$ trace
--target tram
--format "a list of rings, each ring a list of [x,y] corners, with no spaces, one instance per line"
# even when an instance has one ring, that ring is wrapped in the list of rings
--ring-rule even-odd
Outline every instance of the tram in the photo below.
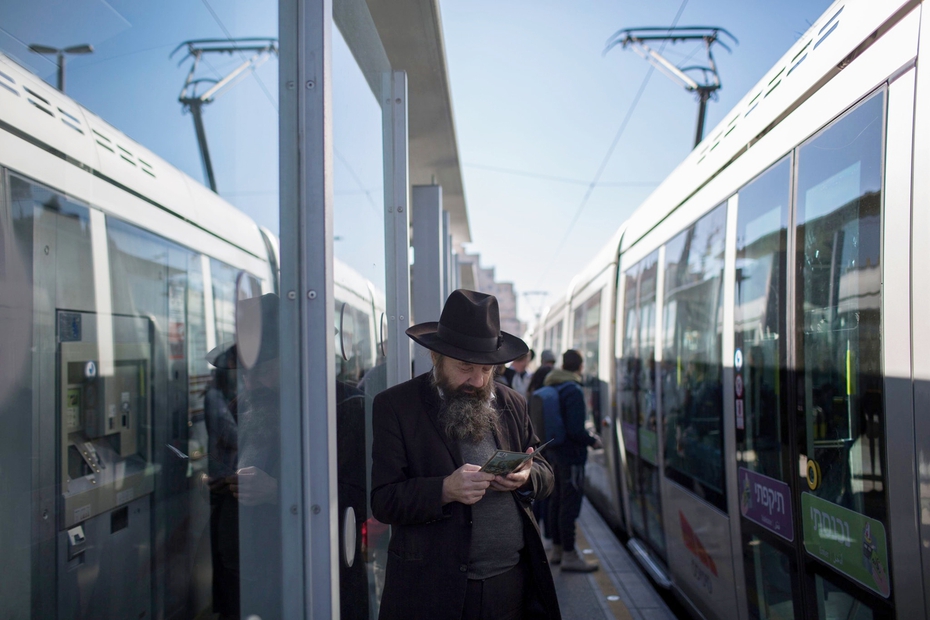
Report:
[[[237,300],[244,294],[277,293],[278,240],[240,211],[8,57],[0,53],[0,314],[3,318],[0,383],[0,472],[5,500],[0,506],[0,545],[5,567],[0,589],[4,617],[196,617],[211,605],[211,572],[216,575],[216,546],[211,553],[211,499],[203,481],[220,459],[205,410],[208,392],[221,386],[207,353],[235,340]],[[347,394],[359,392],[362,377],[384,360],[384,295],[350,267],[336,261],[337,375]],[[363,502],[357,525],[359,536],[367,516]]]
[[[926,315],[930,277],[930,65],[923,56],[930,45],[930,16],[920,1],[838,0],[820,18],[628,220],[534,328],[534,348],[583,352],[590,426],[600,433],[605,448],[591,453],[587,469],[586,494],[612,524],[628,535],[628,547],[659,585],[669,588],[694,614],[706,618],[926,618],[930,609],[930,417],[930,361]]]

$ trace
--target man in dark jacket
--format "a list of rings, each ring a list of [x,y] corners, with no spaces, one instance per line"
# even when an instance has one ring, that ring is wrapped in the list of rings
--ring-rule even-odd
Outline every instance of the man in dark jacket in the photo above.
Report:
[[[560,390],[560,407],[566,433],[565,441],[561,445],[552,447],[549,454],[555,475],[555,490],[548,500],[549,506],[547,532],[552,534],[553,546],[548,557],[553,564],[560,564],[564,572],[588,572],[597,570],[598,565],[587,561],[579,555],[575,547],[575,522],[579,515],[583,497],[584,481],[584,472],[588,446],[598,448],[602,446],[599,437],[589,434],[585,428],[586,409],[581,384],[582,379],[583,359],[578,351],[569,348],[563,355],[563,368],[552,370],[545,379],[545,386],[556,386],[568,383],[569,387]]]
[[[542,351],[540,358],[540,367],[533,373],[525,396],[528,402],[531,397],[533,392],[537,389],[544,386],[545,379],[554,367],[556,360],[555,354],[551,350],[547,349]]]
[[[374,399],[371,508],[374,518],[393,527],[380,610],[380,619],[450,619],[561,618],[548,562],[530,506],[532,498],[547,496],[552,487],[552,471],[543,457],[531,459],[512,474],[495,476],[481,471],[481,465],[498,450],[530,453],[538,443],[527,414],[525,400],[510,389],[492,381],[493,368],[526,353],[526,345],[517,338],[500,330],[497,300],[492,296],[460,289],[449,296],[438,323],[423,323],[406,330],[409,337],[432,351],[434,370],[382,392]]]

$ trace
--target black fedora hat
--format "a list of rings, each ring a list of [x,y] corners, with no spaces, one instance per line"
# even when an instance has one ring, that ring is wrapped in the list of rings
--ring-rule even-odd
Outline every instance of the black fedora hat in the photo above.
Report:
[[[407,335],[417,343],[433,351],[461,361],[478,364],[500,364],[508,362],[526,353],[529,347],[520,339],[500,330],[498,299],[492,295],[461,289],[452,292],[445,304],[438,322],[427,322],[412,326],[406,330]]]

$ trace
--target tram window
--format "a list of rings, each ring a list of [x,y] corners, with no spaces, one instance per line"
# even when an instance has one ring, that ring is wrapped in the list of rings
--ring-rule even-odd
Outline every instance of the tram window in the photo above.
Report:
[[[625,440],[627,450],[634,453],[638,452],[634,441],[636,422],[639,416],[639,369],[640,363],[638,341],[639,330],[638,301],[637,293],[640,265],[636,265],[627,270],[623,276],[624,301],[622,355],[618,365],[619,370],[618,385],[621,422],[624,426]],[[628,427],[630,427],[630,437],[626,437]]]
[[[110,216],[107,222],[113,314],[148,317],[155,322],[155,347],[162,352],[157,355],[152,379],[155,397],[154,424],[156,430],[156,445],[170,445],[189,456],[189,392],[186,342],[186,294],[188,263],[192,253],[159,237]],[[174,460],[165,462],[163,472],[168,476],[186,477],[192,473],[188,471],[188,463],[178,463]]]
[[[188,266],[185,297],[187,321],[186,330],[189,389],[188,393],[189,403],[189,419],[192,426],[192,445],[190,451],[191,456],[201,458],[207,455],[208,438],[205,423],[205,397],[211,383],[211,367],[205,354],[214,347],[207,344],[203,267],[203,257],[199,255],[191,255]]]
[[[800,454],[820,466],[821,482],[812,492],[820,498],[880,520],[885,518],[883,455],[883,380],[881,364],[881,269],[880,262],[884,97],[881,90],[799,148],[797,170],[797,366],[804,388],[797,401],[804,419],[799,420]]]
[[[581,354],[584,360],[583,374],[584,378],[585,397],[587,402],[589,416],[595,425],[595,430],[599,430],[601,420],[600,403],[599,355],[600,313],[600,301],[601,295],[599,291],[575,310],[574,317],[573,348]]]
[[[623,277],[624,294],[623,343],[623,356],[618,365],[621,372],[619,394],[622,431],[625,446],[628,453],[627,484],[630,491],[632,527],[635,532],[651,544],[661,557],[665,557],[665,539],[661,521],[661,506],[658,467],[658,421],[656,405],[655,348],[656,299],[658,266],[658,251],[653,253],[626,271]]]
[[[818,609],[818,620],[872,620],[875,616],[871,609],[851,595],[818,574],[815,578],[816,598]]]
[[[745,557],[750,618],[754,620],[781,619],[787,620],[795,617],[794,610],[794,594],[792,582],[797,571],[795,564],[791,557],[783,553],[756,536],[752,536],[743,547]]]
[[[338,379],[354,387],[359,383],[362,378],[374,365],[370,317],[367,313],[352,306],[347,303],[336,301],[337,311],[336,315],[340,330],[336,337]]]
[[[35,228],[35,238],[30,240],[28,259],[32,265],[32,243],[42,243],[42,256],[50,256],[54,261],[54,273],[43,271],[49,279],[35,285],[53,287],[60,307],[92,311],[95,307],[94,285],[89,212],[87,207],[74,203],[58,193],[10,174],[9,181],[13,220],[16,224],[16,234],[23,242],[25,238],[24,227]]]
[[[787,228],[790,174],[790,157],[786,157],[739,191],[737,222],[735,294],[735,346],[739,360],[734,365],[735,375],[742,384],[742,391],[735,394],[737,439],[741,465],[757,473],[785,481],[787,464],[782,449],[786,438],[785,365],[786,304],[785,289]]]
[[[722,510],[726,510],[724,485],[722,417],[722,309],[726,206],[720,205],[667,244],[665,263],[665,292],[661,373],[662,410],[665,427],[665,474]]]
[[[236,291],[236,279],[239,271],[233,267],[212,258],[210,262],[216,339],[217,344],[233,342],[235,338],[235,315]]]
[[[586,301],[574,312],[574,338],[573,347],[583,355],[584,361],[584,372],[588,375],[597,375],[598,367],[600,309],[600,291]]]
[[[621,416],[627,448],[653,464],[657,464],[657,424],[655,370],[655,308],[657,261],[658,252],[654,253],[627,271],[624,277],[625,303],[623,357],[620,364],[623,373],[620,384]]]
[[[561,321],[547,331],[545,338],[545,347],[553,351],[558,358],[564,351],[562,349],[562,323]]]

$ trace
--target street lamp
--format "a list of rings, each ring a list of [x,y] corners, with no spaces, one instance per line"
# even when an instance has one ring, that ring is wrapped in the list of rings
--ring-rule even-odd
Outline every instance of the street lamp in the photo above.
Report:
[[[65,55],[88,54],[93,53],[93,47],[87,44],[72,46],[62,49],[36,44],[32,44],[28,47],[32,52],[45,55],[56,55],[57,59],[58,75],[57,87],[61,92],[65,92]]]

